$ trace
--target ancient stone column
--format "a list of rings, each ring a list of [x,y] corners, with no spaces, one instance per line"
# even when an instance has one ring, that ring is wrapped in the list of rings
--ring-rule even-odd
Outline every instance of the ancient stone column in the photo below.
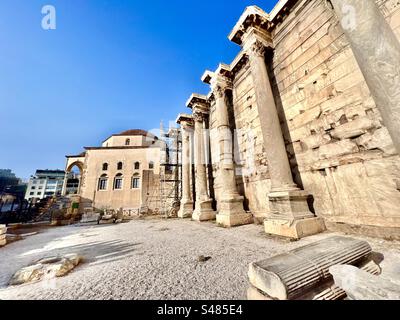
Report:
[[[178,218],[188,218],[192,217],[193,211],[193,200],[191,192],[191,187],[190,178],[191,174],[190,139],[193,132],[193,118],[191,115],[181,114],[178,116],[177,123],[181,125],[182,145],[182,155],[181,159],[182,163],[182,197],[180,205],[180,209],[178,213]]]
[[[218,172],[223,189],[221,197],[218,202],[219,206],[216,218],[218,224],[227,227],[242,225],[252,223],[252,215],[244,210],[243,205],[244,197],[239,194],[236,179],[235,167],[233,157],[233,135],[229,125],[229,117],[226,92],[228,90],[232,90],[232,83],[228,78],[218,74],[208,72],[211,78],[211,87],[215,100],[215,106],[216,128],[218,133],[219,157]]]
[[[349,41],[356,59],[376,104],[380,111],[385,125],[391,136],[397,150],[400,154],[400,47],[400,43],[393,31],[386,21],[375,1],[371,0],[331,0],[342,27]]]
[[[258,111],[262,130],[264,145],[266,151],[271,183],[271,190],[268,195],[270,208],[270,214],[264,223],[266,233],[279,235],[297,239],[309,235],[321,232],[325,229],[324,223],[322,219],[316,217],[309,209],[307,201],[308,193],[298,188],[293,179],[279,118],[265,60],[266,46],[271,46],[271,44],[265,41],[261,35],[253,28],[248,31],[243,39],[243,48],[248,56],[256,95]]]
[[[194,147],[195,169],[195,188],[196,194],[195,205],[195,209],[192,216],[192,219],[198,221],[215,220],[216,214],[212,207],[212,200],[209,195],[208,186],[206,155],[205,144],[205,119],[209,112],[209,106],[206,97],[198,95],[193,95],[189,101],[188,106],[193,109],[194,129]]]
[[[271,191],[292,190],[299,190],[293,180],[282,131],[269,78],[265,61],[265,53],[266,51],[265,44],[254,36],[250,36],[245,43],[245,50],[248,55],[256,94],[260,120],[263,136],[265,148],[267,155],[272,187]]]
[[[66,187],[67,189],[68,172],[66,171],[64,178],[62,189],[61,194],[63,197],[66,196],[66,191],[67,193]]]

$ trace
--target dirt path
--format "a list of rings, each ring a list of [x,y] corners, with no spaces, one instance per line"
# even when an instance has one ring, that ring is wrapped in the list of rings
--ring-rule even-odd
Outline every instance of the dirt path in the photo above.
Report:
[[[220,228],[211,223],[198,223],[186,220],[139,220],[124,224],[96,226],[73,226],[45,229],[42,233],[8,245],[0,250],[0,299],[246,299],[248,263],[266,258],[332,235],[327,233],[307,238],[297,242],[291,242],[267,237],[263,232],[262,226],[251,225],[230,229]],[[84,256],[85,262],[66,277],[51,281],[6,288],[7,284],[14,272],[42,258],[65,253],[78,253]],[[367,239],[375,250],[395,258],[400,258],[399,243],[373,239]],[[207,262],[198,262],[199,255],[212,257]]]

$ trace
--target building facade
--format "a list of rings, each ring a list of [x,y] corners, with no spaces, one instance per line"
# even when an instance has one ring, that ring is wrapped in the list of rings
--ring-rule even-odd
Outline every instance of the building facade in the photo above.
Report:
[[[67,156],[66,171],[66,177],[63,189],[63,195],[76,194],[80,196],[81,202],[81,213],[87,208],[103,210],[108,209],[137,209],[145,206],[152,210],[159,205],[160,164],[162,144],[158,138],[147,131],[134,129],[115,134],[106,139],[100,147],[85,147],[85,152],[75,156]],[[71,178],[70,173],[75,166],[81,171],[78,176]]]
[[[40,200],[48,197],[52,197],[61,195],[62,188],[64,182],[65,172],[61,170],[37,170],[34,176],[31,177],[28,183],[27,190],[26,189],[25,199],[29,201],[36,200]]]
[[[400,68],[400,3],[394,0],[361,1],[353,0],[280,0],[270,14],[255,6],[246,9],[228,37],[242,49],[231,64],[221,63],[216,70],[206,71],[201,80],[211,87],[208,95],[193,94],[187,104],[192,113],[179,115],[177,120],[182,130],[182,195],[180,217],[190,217],[199,221],[216,219],[218,224],[229,227],[254,222],[264,223],[266,233],[297,238],[320,232],[326,228],[396,238],[400,238]]]
[[[20,178],[19,180],[14,173],[9,169],[0,169],[0,194],[3,193],[7,193],[7,191],[6,189],[14,186],[18,186],[20,182]]]

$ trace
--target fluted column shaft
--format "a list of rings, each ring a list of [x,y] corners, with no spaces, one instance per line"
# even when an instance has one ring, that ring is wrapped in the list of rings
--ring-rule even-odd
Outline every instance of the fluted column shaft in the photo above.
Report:
[[[263,43],[258,40],[249,38],[246,44],[246,52],[248,55],[256,94],[258,110],[262,131],[265,149],[267,153],[267,157],[272,187],[272,191],[289,190],[298,188],[293,180],[279,119],[266,65],[265,60],[265,47]]]
[[[272,44],[263,42],[263,36],[259,34],[253,29],[248,31],[244,39],[244,50],[248,56],[256,95],[258,111],[263,137],[271,183],[271,190],[268,197],[270,212],[267,218],[264,222],[265,233],[272,234],[297,239],[324,231],[325,227],[323,220],[315,216],[309,209],[307,199],[309,194],[301,189],[294,183],[282,131],[277,109],[270,81],[267,67],[265,59],[266,47]]]
[[[219,167],[222,183],[223,181],[224,191],[222,194],[222,199],[230,199],[238,197],[239,195],[237,188],[234,163],[233,158],[233,136],[229,126],[229,120],[228,107],[226,101],[225,91],[223,87],[217,87],[213,90],[216,103],[216,112],[219,147],[220,148],[219,152],[220,158]]]
[[[191,169],[190,154],[190,133],[187,127],[183,126],[182,127],[182,200],[183,202],[192,201],[192,198],[190,184],[190,173]]]
[[[204,114],[198,113],[194,113],[194,125],[195,129],[194,138],[194,147],[195,167],[196,177],[195,181],[196,193],[196,201],[206,201],[210,200],[209,194],[207,190],[207,177],[205,155],[205,150],[204,131],[203,126],[204,118]]]
[[[273,298],[277,298],[281,300],[294,299],[302,295],[308,290],[314,289],[331,278],[329,268],[338,264],[350,264],[355,265],[359,263],[371,253],[371,247],[367,242],[356,239],[348,238],[339,236],[335,236],[294,250],[286,254],[277,256],[269,259],[251,264],[249,270],[249,278],[252,285]]]

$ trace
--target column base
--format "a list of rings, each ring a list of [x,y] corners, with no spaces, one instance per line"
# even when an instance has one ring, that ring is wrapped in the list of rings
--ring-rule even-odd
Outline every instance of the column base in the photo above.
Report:
[[[183,219],[186,218],[191,218],[193,213],[193,202],[189,201],[191,202],[185,202],[181,203],[179,212],[178,213],[178,217]]]
[[[315,216],[309,209],[307,199],[309,194],[302,190],[298,189],[296,190],[278,191],[274,191],[268,194],[271,216],[276,216],[276,218],[286,218],[289,220],[310,218],[314,218]]]
[[[279,219],[269,218],[264,221],[264,225],[265,231],[268,234],[280,236],[298,240],[302,238],[320,233],[325,231],[326,229],[324,221],[322,218],[314,217],[315,218],[299,219],[301,220],[290,221],[286,219]]]
[[[277,191],[272,192],[268,195],[271,214],[269,217],[264,220],[265,233],[294,239],[298,239],[325,231],[326,229],[323,219],[315,216],[309,209],[307,201],[309,194],[303,190],[297,189],[299,190]]]
[[[192,218],[193,220],[203,222],[201,221],[206,221],[215,220],[216,216],[216,212],[212,209],[212,200],[207,200],[205,201],[196,201],[195,205],[195,209],[193,213]]]
[[[236,197],[238,198],[227,200],[222,200],[219,204],[219,211],[216,217],[217,224],[224,227],[231,227],[254,223],[253,222],[253,218],[252,214],[245,212],[243,208],[243,197]]]

